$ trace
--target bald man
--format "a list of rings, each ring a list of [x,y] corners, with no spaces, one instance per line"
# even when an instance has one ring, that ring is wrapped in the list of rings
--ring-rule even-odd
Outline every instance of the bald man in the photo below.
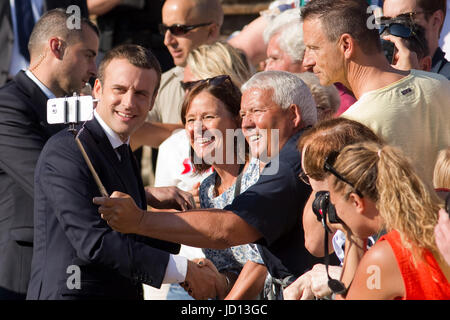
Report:
[[[202,44],[213,43],[219,39],[220,31],[223,21],[223,11],[219,0],[167,0],[164,4],[162,11],[162,23],[159,29],[164,36],[164,43],[167,47],[174,61],[175,67],[163,74],[159,91],[154,107],[149,115],[149,120],[165,123],[181,123],[180,110],[181,112],[181,104],[184,97],[184,91],[181,87],[180,82],[183,78],[183,74],[184,68],[188,54]]]

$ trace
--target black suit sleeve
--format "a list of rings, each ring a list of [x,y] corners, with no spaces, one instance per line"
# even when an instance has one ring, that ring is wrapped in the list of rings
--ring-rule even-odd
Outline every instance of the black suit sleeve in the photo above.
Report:
[[[112,230],[101,218],[97,206],[92,203],[93,197],[98,195],[98,189],[72,137],[59,135],[51,139],[44,150],[36,177],[36,184],[44,192],[49,214],[55,214],[59,224],[80,259],[111,269],[130,279],[145,283],[157,287],[162,283],[169,257],[167,252],[150,247],[139,241],[135,241],[135,235],[126,235]],[[93,163],[94,167],[108,164]]]
[[[0,98],[0,168],[9,176],[31,197],[33,197],[34,170],[40,153],[45,143],[46,138],[39,126],[39,121],[34,118],[34,116],[24,103],[13,97],[6,97],[3,93]]]

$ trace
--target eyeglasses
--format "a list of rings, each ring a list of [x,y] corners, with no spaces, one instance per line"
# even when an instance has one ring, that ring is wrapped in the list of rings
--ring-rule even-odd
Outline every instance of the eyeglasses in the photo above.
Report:
[[[193,29],[212,24],[212,22],[208,22],[210,23],[206,23],[191,25],[186,25],[176,24],[169,26],[168,26],[164,24],[159,24],[158,29],[159,27],[160,34],[164,36],[168,30],[170,31],[172,35],[179,36],[185,35],[186,34]]]
[[[227,81],[234,87],[235,87],[229,75],[220,75],[218,76],[194,81],[190,81],[186,82],[180,81],[180,83],[182,87],[186,92],[186,90],[190,90],[193,88],[198,85],[204,84],[216,86],[220,86],[221,85]]]
[[[305,184],[310,185],[309,178],[307,174],[302,170],[299,175],[300,180],[302,180]]]
[[[323,167],[325,171],[329,172],[335,176],[335,177],[351,186],[355,191],[356,194],[362,198],[363,196],[361,192],[356,188],[354,184],[350,182],[335,170],[333,166],[336,160],[339,153],[335,151],[332,151],[326,158],[324,163],[324,167]]]
[[[408,12],[400,14],[395,17],[391,17],[383,16],[382,19],[385,20],[404,19],[409,19],[410,21],[414,21],[414,19],[417,15],[422,14],[426,14],[430,12],[428,11],[418,11],[414,12]]]

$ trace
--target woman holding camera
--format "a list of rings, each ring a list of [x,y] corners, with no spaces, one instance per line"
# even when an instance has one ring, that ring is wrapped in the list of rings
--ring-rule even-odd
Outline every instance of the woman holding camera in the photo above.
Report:
[[[334,205],[338,216],[343,221],[342,228],[346,235],[345,260],[341,279],[346,289],[336,298],[357,299],[450,299],[450,267],[444,260],[435,243],[434,228],[438,221],[439,199],[430,192],[414,171],[410,163],[402,153],[396,148],[369,142],[346,146],[339,154],[332,154],[326,159],[324,168],[331,174],[327,178],[331,201]],[[366,243],[369,236],[383,229],[388,232],[367,252]]]
[[[324,257],[324,229],[322,224],[317,218],[312,207],[318,193],[322,191],[328,191],[327,174],[324,170],[324,160],[331,152],[338,151],[348,145],[359,142],[370,141],[381,143],[381,139],[368,127],[358,122],[340,117],[320,122],[303,134],[299,141],[298,148],[302,155],[302,166],[303,172],[299,178],[312,187],[312,192],[304,208],[303,215],[303,224],[305,239],[305,246],[310,253],[318,257]],[[324,265],[320,264],[314,266],[312,270],[300,277],[283,292],[284,299],[308,299],[313,295],[317,298],[323,298],[333,294],[328,287]],[[342,232],[335,229],[330,224],[328,240],[328,249],[331,254],[333,250],[342,262],[344,256],[344,252],[340,245],[346,240]],[[330,266],[330,273],[332,278],[340,278],[341,268],[336,266]]]

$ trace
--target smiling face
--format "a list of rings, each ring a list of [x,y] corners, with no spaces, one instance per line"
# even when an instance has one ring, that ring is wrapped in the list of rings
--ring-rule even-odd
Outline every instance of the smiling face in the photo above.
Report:
[[[112,130],[120,136],[121,140],[125,142],[131,134],[141,126],[145,120],[148,112],[150,111],[154,101],[154,94],[157,81],[157,75],[156,70],[140,68],[129,63],[127,59],[115,58],[109,62],[104,71],[103,83],[98,79],[96,80],[93,91],[94,97],[100,100],[96,108],[99,115]]]
[[[186,111],[186,121],[185,128],[189,138],[191,146],[198,157],[206,160],[210,158],[213,166],[215,161],[221,159],[225,162],[226,156],[224,152],[227,150],[226,139],[226,129],[237,129],[239,124],[238,119],[231,114],[223,103],[211,94],[205,91],[203,91],[196,95],[193,99]]]
[[[251,153],[253,157],[271,157],[278,153],[294,132],[294,124],[291,112],[293,110],[283,109],[272,100],[273,89],[268,89],[250,88],[243,92],[242,96],[240,113],[242,120],[242,127],[243,133],[249,145]]]
[[[216,34],[213,29],[218,27],[214,24],[198,27],[189,31],[183,35],[173,35],[168,29],[164,36],[164,42],[173,58],[175,65],[185,67],[189,52],[193,50],[202,44],[210,42],[215,39]],[[171,26],[176,24],[185,25],[195,25],[210,22],[208,17],[201,14],[194,8],[195,4],[191,1],[171,0],[165,3],[162,10],[162,20],[164,25]]]
[[[303,63],[304,67],[312,69],[320,80],[320,84],[324,86],[331,85],[336,82],[344,82],[344,70],[342,60],[342,54],[338,48],[337,43],[329,41],[323,30],[324,30],[320,19],[312,17],[307,19],[303,23],[303,30],[305,47],[306,47]]]

